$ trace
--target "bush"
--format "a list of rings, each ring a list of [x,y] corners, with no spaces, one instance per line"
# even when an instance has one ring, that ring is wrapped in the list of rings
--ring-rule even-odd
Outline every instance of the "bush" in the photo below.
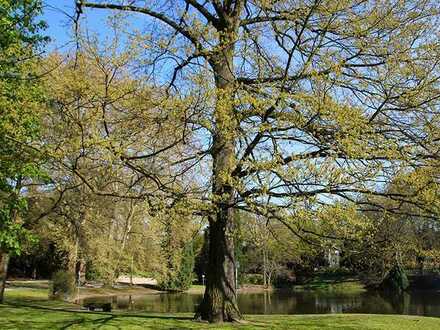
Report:
[[[52,281],[50,289],[50,295],[52,299],[60,299],[69,300],[73,295],[75,291],[76,286],[75,285],[75,278],[74,274],[69,272],[63,271],[59,271],[54,273],[52,277]]]
[[[185,245],[180,265],[180,266],[177,272],[168,274],[168,277],[161,281],[159,285],[161,290],[172,291],[184,291],[190,288],[194,279],[195,275],[193,271],[194,267],[194,262],[195,258],[192,243]]]
[[[286,288],[291,287],[296,284],[296,280],[297,280],[294,272],[290,270],[286,269],[283,269],[278,272],[273,282],[273,285],[278,288]]]
[[[86,281],[95,281],[100,279],[101,277],[99,271],[99,269],[90,261],[89,260],[86,264],[86,270],[85,277]]]
[[[192,284],[193,280],[195,276],[193,271],[194,269],[195,257],[192,243],[185,245],[182,260],[177,278],[181,290],[186,290],[190,288]]]
[[[338,268],[332,267],[326,267],[320,269],[319,272],[320,275],[325,275],[331,277],[339,277],[348,276],[353,274],[354,273],[347,268],[345,267],[336,267]]]
[[[384,279],[381,285],[383,289],[391,291],[400,292],[405,291],[409,286],[409,282],[405,272],[403,268],[398,265],[396,265],[390,270]]]
[[[242,283],[247,284],[259,285],[263,285],[264,283],[262,274],[244,274],[242,278]]]

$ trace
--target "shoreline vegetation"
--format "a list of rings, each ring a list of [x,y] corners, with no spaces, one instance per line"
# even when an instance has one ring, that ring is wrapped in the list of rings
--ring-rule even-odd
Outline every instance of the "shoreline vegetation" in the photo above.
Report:
[[[138,295],[151,294],[176,293],[176,292],[163,291],[153,286],[133,285],[131,286],[127,284],[118,284],[117,286],[111,287],[99,285],[93,286],[83,286],[78,288],[78,291],[75,296],[75,300],[96,297],[101,297],[117,295],[127,295],[134,294]],[[49,289],[49,280],[11,280],[7,282],[7,290],[14,289],[21,289],[25,288],[30,289]],[[257,285],[245,284],[240,287],[238,291],[241,293],[252,293],[269,292],[275,290],[271,287],[266,289],[263,285]],[[187,290],[181,293],[200,294],[204,293],[204,285],[193,285]]]
[[[7,289],[4,304],[0,304],[0,329],[93,329],[97,327],[105,329],[115,328],[124,329],[324,329],[397,329],[440,329],[440,318],[400,315],[345,314],[305,315],[245,315],[243,322],[228,324],[211,324],[193,321],[193,313],[136,313],[120,311],[112,312],[92,312],[80,310],[76,304],[48,299],[47,281],[18,281],[10,283]]]
[[[255,293],[270,292],[276,290],[309,291],[321,291],[351,293],[357,293],[366,291],[365,287],[357,278],[329,279],[323,279],[318,277],[301,284],[294,285],[288,288],[263,287],[263,285],[251,284],[241,284],[238,290],[239,293]],[[89,284],[78,288],[72,300],[79,300],[96,297],[103,297],[119,295],[141,295],[171,293],[178,293],[160,290],[156,285],[142,285],[140,284],[130,285],[126,283],[119,283],[114,286],[105,286],[98,284],[93,285]],[[31,280],[23,279],[21,280],[11,280],[7,282],[7,286],[8,290],[13,289],[49,289],[49,280]],[[192,294],[203,294],[205,289],[204,285],[192,285],[188,290],[181,292]]]

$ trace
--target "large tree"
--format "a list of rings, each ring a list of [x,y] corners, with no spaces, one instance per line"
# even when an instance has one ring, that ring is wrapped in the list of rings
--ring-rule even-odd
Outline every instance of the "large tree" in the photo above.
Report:
[[[77,1],[77,13],[81,14],[90,8],[134,14],[123,24],[113,24],[117,29],[128,31],[126,38],[143,46],[131,68],[138,77],[143,76],[163,92],[145,100],[171,97],[176,104],[163,110],[163,121],[167,120],[167,111],[181,112],[175,124],[181,134],[170,136],[169,142],[161,145],[118,144],[115,160],[152,184],[161,199],[186,198],[203,202],[203,211],[209,219],[209,264],[205,294],[197,314],[201,318],[213,322],[239,320],[241,316],[236,300],[234,246],[234,209],[242,209],[280,220],[296,235],[301,235],[294,226],[297,213],[305,208],[313,211],[320,205],[340,199],[357,202],[360,194],[384,195],[395,200],[406,199],[405,194],[384,191],[384,183],[398,172],[412,166],[420,166],[418,159],[430,157],[438,151],[438,134],[431,129],[430,123],[438,120],[439,79],[438,2],[433,0],[412,1],[374,0],[290,0],[268,1],[236,0],[166,0],[150,2],[133,0],[101,2]],[[176,189],[172,180],[163,180],[151,166],[153,159],[180,147],[168,169],[172,174],[185,173],[199,164],[200,173],[211,172],[206,178],[199,176],[197,189]],[[130,20],[136,22],[130,30]],[[202,188],[210,187],[211,193]]]
[[[38,133],[39,113],[38,109],[42,100],[42,92],[35,74],[35,63],[38,47],[44,39],[39,33],[45,25],[36,18],[41,12],[41,2],[36,0],[21,0],[17,1],[1,0],[0,5],[0,302],[2,302],[10,253],[20,253],[22,240],[27,236],[20,220],[20,214],[26,206],[26,200],[23,196],[23,189],[30,179],[40,176],[38,157],[27,144],[34,142]]]

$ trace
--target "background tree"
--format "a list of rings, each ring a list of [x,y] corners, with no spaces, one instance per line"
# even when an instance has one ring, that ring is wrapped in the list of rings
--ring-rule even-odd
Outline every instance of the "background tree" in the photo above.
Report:
[[[355,248],[354,257],[359,263],[357,268],[363,270],[365,276],[370,276],[371,281],[382,282],[392,268],[396,267],[413,269],[418,268],[423,270],[425,256],[427,260],[432,259],[428,255],[434,256],[438,247],[433,238],[438,236],[438,194],[439,190],[438,179],[436,174],[437,170],[429,165],[396,177],[385,189],[391,193],[400,193],[410,196],[406,201],[396,201],[377,197],[369,197],[362,211],[368,218],[370,225],[360,237],[362,242]]]
[[[0,5],[0,172],[0,302],[2,302],[10,254],[20,254],[23,241],[28,235],[22,226],[21,213],[26,207],[26,200],[23,189],[31,180],[41,176],[39,169],[40,161],[35,153],[26,145],[35,142],[39,128],[39,108],[43,100],[42,92],[35,74],[35,64],[38,57],[38,50],[44,39],[39,32],[45,27],[44,23],[38,20],[38,16],[41,12],[41,2],[32,0],[20,1],[1,0]]]
[[[284,269],[288,263],[293,264],[297,263],[300,259],[302,250],[301,246],[303,242],[298,238],[285,231],[285,227],[278,222],[272,223],[262,216],[256,216],[252,214],[246,214],[242,224],[243,240],[246,247],[246,268],[240,271],[253,272],[258,271],[262,276],[262,283],[266,289],[271,286],[277,274]]]
[[[170,106],[161,99],[155,101],[153,96],[161,94],[134,77],[128,64],[140,49],[133,41],[132,47],[119,53],[117,41],[100,48],[89,38],[80,43],[82,49],[70,58],[64,58],[59,54],[52,54],[44,64],[49,72],[45,79],[50,103],[44,118],[45,135],[42,150],[48,154],[50,161],[47,166],[52,174],[53,184],[48,189],[62,198],[49,217],[47,224],[53,233],[58,233],[58,247],[69,255],[68,271],[73,273],[89,262],[99,278],[109,285],[113,284],[121,273],[132,273],[153,275],[168,289],[182,289],[192,283],[192,269],[187,272],[193,257],[185,243],[191,240],[197,219],[188,216],[192,209],[184,201],[175,203],[164,210],[161,205],[168,192],[160,190],[165,180],[172,187],[174,196],[179,196],[178,190],[184,191],[191,183],[191,177],[184,168],[176,174],[167,168],[177,155],[185,152],[185,146],[180,146],[167,153],[163,146],[170,138],[181,139],[182,129],[174,124],[180,122],[168,111],[165,120],[162,112]],[[149,157],[122,155],[122,150],[136,151],[140,147],[159,148],[160,155],[153,159]],[[130,158],[143,159],[145,173],[133,176],[133,167]],[[162,246],[164,254],[158,250]],[[180,271],[183,266],[185,274]]]

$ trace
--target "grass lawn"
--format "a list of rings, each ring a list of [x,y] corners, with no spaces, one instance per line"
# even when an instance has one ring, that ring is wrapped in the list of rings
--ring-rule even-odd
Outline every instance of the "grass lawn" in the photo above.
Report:
[[[236,324],[211,325],[207,323],[191,321],[192,314],[154,314],[144,313],[134,314],[127,312],[108,313],[79,311],[76,305],[47,300],[47,290],[39,288],[12,288],[7,290],[5,304],[0,304],[0,329],[151,329],[343,329],[347,330],[352,329],[440,329],[440,318],[382,315],[341,314],[335,315],[246,315],[244,323]]]
[[[326,292],[346,294],[358,294],[366,291],[365,287],[359,280],[348,275],[332,274],[317,274],[317,275],[309,279],[304,283],[300,285],[294,285],[292,289],[295,291],[313,291]]]
[[[346,280],[348,281],[338,282],[314,281],[312,281],[306,284],[300,285],[295,285],[293,288],[294,291],[310,291],[331,292],[335,292],[347,294],[356,294],[361,293],[366,291],[365,287],[357,280]]]

